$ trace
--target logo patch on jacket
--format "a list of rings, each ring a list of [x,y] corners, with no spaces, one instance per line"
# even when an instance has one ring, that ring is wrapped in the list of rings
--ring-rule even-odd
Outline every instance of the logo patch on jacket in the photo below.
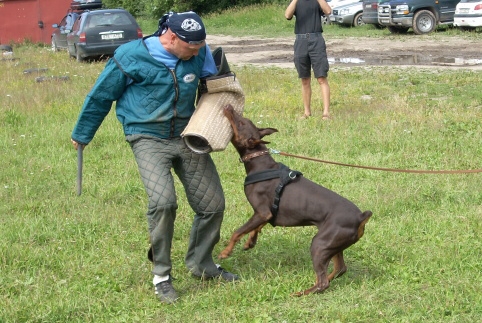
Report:
[[[192,74],[188,74],[183,77],[184,82],[186,83],[190,83],[194,81],[196,79],[196,75],[191,73]]]

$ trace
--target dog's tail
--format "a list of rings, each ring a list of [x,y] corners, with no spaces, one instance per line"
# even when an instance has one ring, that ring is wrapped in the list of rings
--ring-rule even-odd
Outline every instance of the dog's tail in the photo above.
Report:
[[[357,235],[359,240],[362,236],[363,236],[364,232],[365,225],[368,221],[372,215],[372,212],[367,210],[367,211],[364,212],[360,214],[360,218],[361,222],[358,228],[358,233]]]

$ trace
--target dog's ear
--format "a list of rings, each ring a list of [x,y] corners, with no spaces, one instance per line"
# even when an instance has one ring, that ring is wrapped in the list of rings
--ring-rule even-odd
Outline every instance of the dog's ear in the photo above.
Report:
[[[260,139],[256,139],[251,137],[252,138],[248,139],[248,147],[246,147],[252,149],[254,148],[260,144],[267,144],[271,143]]]
[[[269,135],[273,133],[278,132],[278,130],[274,128],[258,128],[259,134],[260,134],[260,138],[262,138],[267,135]]]

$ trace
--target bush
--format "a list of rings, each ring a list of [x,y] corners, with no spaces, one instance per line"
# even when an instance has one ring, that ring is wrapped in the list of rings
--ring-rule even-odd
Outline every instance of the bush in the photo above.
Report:
[[[142,16],[148,18],[158,18],[168,11],[175,11],[180,12],[190,10],[192,10],[200,14],[206,14],[214,12],[219,12],[226,9],[236,7],[243,7],[256,4],[288,3],[288,0],[220,0],[216,1],[208,0],[104,0],[105,6],[110,8],[121,7],[127,10],[136,17]]]

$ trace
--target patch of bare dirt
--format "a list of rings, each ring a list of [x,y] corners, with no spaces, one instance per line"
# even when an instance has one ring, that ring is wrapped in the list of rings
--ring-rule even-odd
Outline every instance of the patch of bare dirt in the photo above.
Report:
[[[325,34],[325,39],[327,46],[327,51],[331,67],[370,66],[406,66],[438,68],[463,68],[477,70],[482,70],[482,42],[451,37],[443,40],[428,40],[421,36],[408,36],[400,40],[376,38],[331,38]],[[227,59],[230,65],[242,65],[247,64],[266,67],[271,66],[286,68],[294,68],[293,59],[293,49],[294,37],[261,39],[250,37],[236,37],[217,35],[208,35],[207,40],[211,48],[222,47],[226,54]]]

